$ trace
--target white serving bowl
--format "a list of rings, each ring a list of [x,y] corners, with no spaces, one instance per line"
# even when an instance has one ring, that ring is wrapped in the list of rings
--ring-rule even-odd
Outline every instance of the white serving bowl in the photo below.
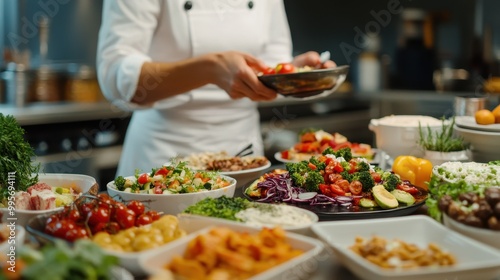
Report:
[[[447,215],[443,213],[443,224],[447,227],[459,233],[481,242],[485,244],[489,245],[500,250],[500,231],[496,231],[488,229],[479,228],[466,225],[451,218]]]
[[[0,244],[0,253],[4,255],[5,256],[11,252],[11,247],[14,247],[16,250],[22,246],[25,241],[26,233],[26,231],[24,227],[19,225],[15,225],[14,233],[11,233],[9,227],[9,232],[10,236],[15,236],[13,237],[15,241],[10,241],[13,239],[8,239],[1,243]],[[0,226],[8,225],[8,223],[2,223]]]
[[[237,180],[236,188],[240,188],[246,185],[257,178],[258,178],[271,166],[271,162],[269,160],[266,165],[256,168],[249,169],[236,171],[223,171],[219,172],[220,174],[228,176]]]
[[[312,226],[312,230],[324,241],[332,247],[340,262],[344,265],[353,273],[362,279],[377,280],[418,280],[423,279],[427,280],[458,279],[496,279],[500,274],[500,251],[449,229],[440,223],[425,215],[413,215],[393,218],[324,222],[318,223]],[[357,236],[361,237],[366,240],[376,236],[389,240],[397,239],[405,242],[414,244],[421,248],[426,248],[430,243],[434,243],[442,249],[454,256],[457,261],[455,265],[446,267],[421,267],[417,269],[384,269],[374,264],[355,253],[350,248],[355,242]]]
[[[178,215],[180,227],[188,231],[189,232],[196,231],[214,224],[227,225],[245,225],[251,227],[257,228],[261,228],[265,226],[251,225],[242,222],[229,220],[227,219],[203,216],[199,215],[182,213]],[[294,210],[304,214],[309,217],[311,222],[309,223],[298,225],[293,226],[289,225],[284,225],[280,227],[287,231],[305,235],[312,236],[311,226],[319,221],[319,217],[314,212],[296,207],[288,205],[284,205],[284,207],[294,207]],[[271,207],[276,207],[277,205],[270,204],[266,204],[266,206]],[[266,226],[273,226],[271,223]]]
[[[454,130],[457,134],[464,138],[464,140],[471,144],[471,152],[472,160],[478,162],[487,162],[496,160],[500,160],[500,132],[492,132],[469,129],[461,127],[455,125]]]
[[[75,174],[53,173],[38,174],[38,179],[39,183],[45,183],[52,187],[70,187],[79,189],[83,193],[91,193],[95,194],[98,192],[99,188],[95,178],[87,175]],[[9,208],[0,208],[2,214],[2,222],[7,222],[8,218],[15,218],[16,224],[25,226],[31,218],[38,215],[51,213],[62,209],[62,207],[58,207],[50,210],[14,210],[14,216],[10,215]]]
[[[299,276],[311,271],[311,266],[317,265],[317,259],[324,248],[323,243],[316,239],[297,234],[287,232],[286,238],[288,243],[294,248],[304,251],[304,253],[261,273],[250,278],[254,280],[289,279],[303,279]],[[150,275],[161,275],[165,270],[165,265],[169,263],[173,257],[183,255],[187,247],[189,242],[199,235],[207,233],[212,227],[208,227],[190,234],[153,251],[144,254],[139,257],[139,262],[142,268]],[[221,226],[239,232],[246,232],[252,234],[258,233],[261,229],[251,227],[243,225],[222,224],[214,223],[213,227]]]
[[[121,191],[117,189],[113,180],[107,184],[107,191],[112,198],[119,201],[126,201],[137,200],[142,202],[150,209],[167,214],[176,215],[184,211],[189,206],[207,197],[217,198],[224,195],[233,198],[237,182],[236,179],[224,175],[220,175],[231,182],[229,186],[220,189],[198,192],[193,193],[171,194],[156,194],[134,193]],[[124,179],[136,180],[135,176],[129,176]]]
[[[423,157],[423,149],[417,144],[420,138],[419,129],[419,121],[424,131],[427,131],[428,125],[431,129],[431,131],[438,131],[442,129],[442,121],[438,119],[429,116],[415,115],[392,115],[377,119],[371,119],[369,126],[369,129],[375,133],[376,139],[376,144],[377,148],[385,152],[393,159],[400,155],[410,155],[419,157]]]

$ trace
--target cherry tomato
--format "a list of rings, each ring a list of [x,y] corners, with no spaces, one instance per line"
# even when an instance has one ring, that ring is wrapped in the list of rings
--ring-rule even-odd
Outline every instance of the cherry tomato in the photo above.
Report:
[[[149,175],[146,173],[141,174],[138,178],[137,181],[140,184],[146,184],[149,180]]]
[[[88,234],[84,227],[76,226],[75,227],[69,230],[65,233],[64,239],[71,242],[78,240],[76,239],[88,238]]]
[[[151,210],[149,211],[148,211],[144,214],[150,215],[148,216],[152,217],[153,221],[159,220],[161,216],[157,211]]]
[[[341,196],[345,195],[345,191],[339,186],[336,184],[330,184],[330,188],[331,192],[335,195],[341,195]]]
[[[79,212],[77,208],[69,210],[69,211],[66,216],[67,218],[76,222],[78,222],[82,217],[80,211]]]
[[[91,202],[86,202],[88,203],[84,203],[80,205],[79,204],[80,213],[83,217],[87,217],[90,212],[95,208],[97,207],[96,205]]]
[[[57,221],[54,226],[52,233],[53,236],[65,239],[66,233],[67,232],[70,230],[75,228],[76,226],[75,222],[71,220],[67,219],[64,219]]]
[[[289,63],[279,63],[275,68],[275,72],[279,74],[295,73],[295,67],[293,64]]]
[[[375,172],[371,172],[371,175],[375,182],[376,183],[382,182],[381,181],[381,175],[379,173]]]
[[[137,217],[144,213],[145,209],[145,207],[143,203],[139,201],[135,200],[132,201],[131,201],[127,204],[127,208],[133,210]]]
[[[349,185],[349,189],[352,195],[358,195],[362,193],[362,187],[363,187],[361,182],[357,180],[353,180]]]
[[[265,69],[262,73],[264,75],[276,74],[275,68],[273,68],[269,67]]]
[[[119,208],[121,209],[116,209],[116,221],[120,226],[120,228],[125,229],[132,227],[135,225],[135,218],[136,220],[135,212],[130,209],[124,208],[123,209]]]
[[[343,179],[342,175],[341,175],[337,173],[333,173],[328,175],[328,182],[331,183],[335,183],[340,180],[344,180]]]
[[[135,221],[135,226],[139,227],[140,226],[151,224],[153,222],[153,218],[147,214],[141,214],[140,217],[139,215]]]
[[[90,226],[94,226],[100,223],[108,223],[110,220],[110,211],[109,209],[102,206],[95,208],[87,215],[87,219],[88,223]]]
[[[419,191],[416,187],[404,184],[399,184],[398,186],[397,184],[397,189],[402,190],[409,193],[413,195],[415,195],[419,193]]]
[[[97,196],[99,202],[98,203],[99,205],[104,206],[108,208],[112,206],[115,202],[108,194],[103,193],[99,193]]]

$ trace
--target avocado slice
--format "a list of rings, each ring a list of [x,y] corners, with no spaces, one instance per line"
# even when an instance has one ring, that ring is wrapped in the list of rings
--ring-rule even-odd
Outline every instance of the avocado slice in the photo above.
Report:
[[[402,190],[396,189],[390,192],[396,198],[398,202],[408,205],[413,205],[415,202],[415,198],[409,193]]]
[[[378,207],[378,205],[374,200],[367,198],[361,198],[359,202],[359,205],[364,208],[371,208]]]
[[[260,197],[261,195],[260,191],[257,186],[260,181],[261,180],[257,179],[245,190],[245,194],[251,197]]]
[[[382,208],[385,209],[389,209],[398,207],[399,203],[397,199],[388,191],[387,191],[383,185],[377,185],[372,188],[372,193],[376,203]]]

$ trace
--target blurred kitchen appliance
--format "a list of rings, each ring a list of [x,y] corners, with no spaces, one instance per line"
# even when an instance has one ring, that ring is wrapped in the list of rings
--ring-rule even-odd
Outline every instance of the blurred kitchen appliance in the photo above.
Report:
[[[454,112],[455,116],[474,116],[477,111],[483,109],[487,108],[488,100],[486,96],[476,96],[465,95],[461,96],[456,96],[454,99]]]

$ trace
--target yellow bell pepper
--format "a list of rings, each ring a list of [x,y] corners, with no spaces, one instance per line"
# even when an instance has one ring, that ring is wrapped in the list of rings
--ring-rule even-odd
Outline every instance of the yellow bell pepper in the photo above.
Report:
[[[423,188],[428,190],[427,184],[430,180],[432,173],[433,164],[429,160],[412,156],[405,155],[403,156],[398,156],[394,161],[392,166],[392,170],[394,173],[399,175],[402,180],[408,180],[412,184]]]

